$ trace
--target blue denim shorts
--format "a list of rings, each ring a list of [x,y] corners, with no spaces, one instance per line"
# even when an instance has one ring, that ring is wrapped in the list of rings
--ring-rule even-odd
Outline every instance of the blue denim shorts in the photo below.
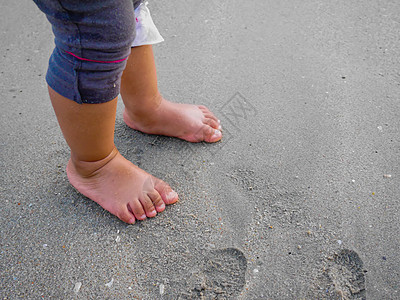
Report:
[[[135,38],[135,19],[134,10],[142,0],[34,0],[39,9],[44,12],[52,27],[55,38],[55,48],[50,58],[46,79],[49,86],[61,95],[78,103],[104,103],[117,97],[119,93],[122,73],[126,65],[126,61],[130,53],[132,43]]]

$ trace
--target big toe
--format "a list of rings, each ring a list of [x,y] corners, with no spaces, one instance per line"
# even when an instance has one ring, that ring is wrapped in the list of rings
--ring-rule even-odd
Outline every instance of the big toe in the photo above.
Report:
[[[202,127],[203,133],[203,139],[205,142],[212,143],[216,142],[222,139],[222,132],[218,129],[216,129],[210,126],[206,125]]]
[[[168,204],[172,204],[178,201],[178,195],[168,184],[161,180],[157,179],[155,183],[155,188],[161,197],[165,204],[170,205]]]

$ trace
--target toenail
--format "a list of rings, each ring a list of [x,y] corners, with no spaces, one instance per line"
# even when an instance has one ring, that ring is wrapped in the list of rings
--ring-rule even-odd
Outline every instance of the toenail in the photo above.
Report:
[[[221,124],[220,126],[219,124],[218,130],[222,130]]]
[[[221,135],[221,131],[217,130],[216,129],[214,133],[211,137],[211,139],[215,139],[221,137],[222,133]]]
[[[165,208],[165,204],[163,203],[159,205],[158,208],[163,210]]]
[[[219,119],[218,121],[219,125],[221,122]]]
[[[134,224],[135,222],[135,218],[131,218],[133,219],[130,219],[128,223],[130,224]]]
[[[177,193],[175,191],[171,191],[167,196],[168,200],[172,200],[177,197]]]
[[[146,215],[145,214],[141,216],[140,215],[140,219],[144,220],[145,218],[146,220]]]

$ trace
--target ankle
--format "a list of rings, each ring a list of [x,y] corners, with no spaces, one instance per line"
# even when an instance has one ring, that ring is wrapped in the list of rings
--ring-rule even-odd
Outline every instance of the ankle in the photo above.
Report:
[[[72,151],[71,153],[71,157],[68,163],[67,168],[67,172],[73,167],[73,171],[83,177],[90,177],[94,176],[97,172],[99,170],[107,164],[119,153],[116,147],[114,145],[114,147],[110,153],[104,158],[96,161],[86,161],[80,160]]]
[[[143,95],[137,96],[141,98],[136,101],[131,101],[130,103],[126,102],[125,105],[125,112],[132,118],[136,118],[145,119],[152,115],[160,106],[163,98],[159,92],[155,93],[157,94],[151,95]]]

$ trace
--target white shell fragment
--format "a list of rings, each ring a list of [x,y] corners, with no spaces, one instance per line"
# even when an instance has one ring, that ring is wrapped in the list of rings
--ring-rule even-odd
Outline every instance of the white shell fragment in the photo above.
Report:
[[[104,285],[110,288],[112,285],[114,281],[113,277],[110,282],[109,282]]]
[[[75,294],[76,292],[76,295],[79,291],[82,285],[82,283],[81,282],[77,282],[76,284],[75,282],[74,290],[73,290]]]
[[[163,295],[164,294],[165,288],[164,284],[160,284],[159,287],[160,291],[160,295]]]

